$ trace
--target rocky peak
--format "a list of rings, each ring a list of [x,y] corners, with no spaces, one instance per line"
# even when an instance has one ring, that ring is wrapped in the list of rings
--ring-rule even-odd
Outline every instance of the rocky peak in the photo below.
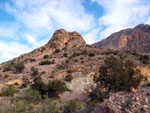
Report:
[[[141,24],[137,26],[133,29],[135,30],[139,30],[145,32],[150,33],[150,25],[147,24],[143,25],[145,24]]]
[[[67,32],[67,31],[63,29],[58,29],[60,30],[56,30],[53,35],[49,42],[48,41],[47,46],[49,46],[49,48],[57,48],[61,49],[67,46],[68,47],[70,48],[74,46],[78,47],[83,46],[86,44],[83,38],[79,33],[75,32]]]

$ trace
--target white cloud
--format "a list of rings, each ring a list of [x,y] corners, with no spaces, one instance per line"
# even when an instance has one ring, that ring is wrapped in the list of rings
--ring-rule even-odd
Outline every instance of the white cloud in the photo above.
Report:
[[[105,26],[106,28],[101,33],[101,38],[105,38],[112,33],[120,30],[126,28],[135,26],[141,23],[145,23],[149,22],[150,25],[150,22],[147,20],[149,16],[150,18],[150,1],[146,0],[108,0],[92,0],[93,2],[97,2],[99,4],[104,7],[105,13],[102,17],[99,18],[99,25],[101,26]]]
[[[35,37],[30,34],[24,34],[25,38],[28,43],[32,45],[33,48],[36,48],[41,46],[48,42],[48,40],[37,41]]]
[[[11,42],[6,42],[2,41],[4,42],[0,41],[0,62],[7,61],[5,60],[9,60],[18,56],[25,53],[30,51],[32,49],[28,47],[28,46],[20,44],[21,43]]]
[[[3,24],[0,25],[0,37],[5,37],[5,39],[11,39],[18,40],[18,37],[15,37],[18,31],[19,27],[20,26],[16,24],[6,23],[5,25]]]
[[[84,35],[83,36],[86,40],[88,44],[92,44],[96,42],[96,41],[100,41],[96,38],[98,38],[98,36],[100,28],[95,28],[97,29],[94,29],[90,31]]]

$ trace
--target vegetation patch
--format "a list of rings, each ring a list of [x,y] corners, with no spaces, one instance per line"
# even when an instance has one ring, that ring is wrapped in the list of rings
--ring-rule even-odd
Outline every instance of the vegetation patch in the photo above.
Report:
[[[99,76],[95,77],[95,80],[98,85],[97,86],[97,87],[93,93],[95,97],[99,100],[103,100],[103,97],[108,93],[106,92],[115,91],[128,91],[132,88],[137,88],[140,84],[143,79],[143,75],[141,74],[139,69],[137,69],[133,62],[128,60],[129,61],[124,61],[113,56],[112,56],[110,57],[109,57],[105,60],[104,61],[105,64],[100,67],[99,72]]]
[[[46,61],[42,61],[38,64],[41,65],[46,65],[55,64],[55,61],[54,60],[50,61],[48,60],[44,60]]]

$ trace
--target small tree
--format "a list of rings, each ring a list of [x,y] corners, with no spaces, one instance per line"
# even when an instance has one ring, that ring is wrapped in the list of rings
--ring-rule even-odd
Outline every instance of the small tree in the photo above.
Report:
[[[123,61],[116,58],[112,56],[108,58],[104,61],[105,65],[101,66],[99,70],[99,77],[95,79],[97,80],[95,81],[100,81],[100,82],[104,87],[108,87],[109,90],[114,90],[118,91],[123,90],[128,90],[132,87],[136,88],[141,82],[141,81],[143,77],[140,72],[133,63],[132,61],[127,61],[123,62]]]
[[[49,97],[58,97],[58,95],[66,91],[70,91],[69,90],[64,82],[59,80],[52,80],[54,81],[50,81],[48,84],[48,93]]]

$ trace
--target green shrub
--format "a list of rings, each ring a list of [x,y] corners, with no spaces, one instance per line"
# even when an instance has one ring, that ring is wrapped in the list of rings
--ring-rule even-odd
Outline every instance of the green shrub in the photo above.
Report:
[[[38,90],[30,89],[26,91],[25,91],[24,95],[24,99],[30,102],[35,102],[40,100],[41,98],[40,92]]]
[[[41,52],[42,52],[47,49],[43,47],[42,46]]]
[[[143,64],[148,64],[149,62],[149,56],[147,55],[141,55],[140,58],[140,62],[141,60]]]
[[[80,112],[83,108],[83,104],[76,99],[70,101],[65,105],[64,109],[64,113],[76,113]]]
[[[4,89],[2,89],[1,93],[0,91],[0,96],[12,96],[16,93],[16,89],[14,85],[10,85],[12,86],[9,86]]]
[[[71,73],[73,72],[73,70],[69,70],[66,72]]]
[[[27,103],[23,100],[19,100],[15,103],[16,111],[17,112],[21,112],[21,113],[26,111],[26,105]]]
[[[46,97],[58,97],[59,95],[60,94],[66,91],[70,91],[67,87],[65,83],[63,81],[57,80],[50,81],[48,84],[46,84],[43,82],[38,80],[36,81],[35,82],[31,87],[33,90],[38,91],[39,91],[40,94],[43,99]]]
[[[95,54],[93,53],[89,53],[90,58],[91,57],[95,56]]]
[[[9,86],[4,90],[6,94],[6,96],[12,96],[16,93],[16,89],[14,85],[10,85],[12,86]]]
[[[5,91],[1,91],[0,93],[0,97],[7,96]]]
[[[5,74],[4,77],[5,78],[9,78],[11,76],[9,74]]]
[[[48,84],[48,93],[49,97],[58,97],[58,95],[66,91],[70,91],[69,90],[64,82],[59,80],[52,80],[54,81],[50,81]]]
[[[47,61],[42,61],[38,64],[41,65],[46,65],[55,64],[55,61],[53,59],[52,61],[46,60]]]
[[[59,113],[60,106],[59,105],[58,101],[53,99],[46,99],[48,100],[44,101],[44,106],[42,106],[46,108],[45,109],[46,113]]]
[[[42,58],[47,59],[49,58],[49,55],[43,55],[45,56]]]
[[[66,53],[63,54],[65,58],[66,57],[69,55]]]
[[[40,73],[41,75],[46,74],[46,71],[43,71]]]
[[[60,52],[60,49],[56,49],[54,53],[56,53]]]
[[[70,75],[68,75],[65,77],[65,81],[70,82],[71,82],[73,78],[72,75],[68,74]]]
[[[102,86],[106,87],[110,90],[120,91],[121,90],[128,90],[132,87],[136,88],[141,82],[143,78],[143,77],[140,72],[133,63],[132,61],[127,61],[123,62],[123,60],[118,59],[112,56],[108,58],[104,61],[105,65],[101,66],[99,70],[99,78],[98,76],[95,80],[101,83]]]
[[[37,68],[33,67],[31,68],[32,74],[32,76],[35,77],[39,74],[37,73],[39,73]]]
[[[24,70],[25,66],[24,68],[24,63],[23,62],[19,62],[14,64],[14,68],[16,73],[20,73]]]
[[[102,101],[108,96],[109,92],[107,89],[107,88],[102,87],[101,84],[98,83],[96,87],[93,91],[93,92],[90,93],[90,97],[93,99],[91,100]]]
[[[34,84],[32,85],[31,86],[32,89],[38,91],[39,91],[40,94],[43,99],[47,93],[47,89],[48,91],[47,86],[47,85],[43,82],[39,80],[36,80]]]

